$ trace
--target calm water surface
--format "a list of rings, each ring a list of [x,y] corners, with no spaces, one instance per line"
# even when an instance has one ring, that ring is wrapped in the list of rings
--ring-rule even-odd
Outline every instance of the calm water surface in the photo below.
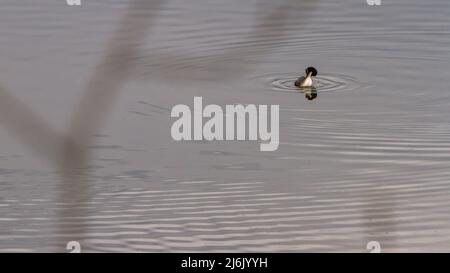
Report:
[[[381,7],[369,7],[364,0],[326,1],[187,0],[149,1],[131,12],[133,20],[145,22],[147,35],[131,46],[125,28],[118,27],[131,1],[84,0],[83,7],[66,7],[64,1],[3,0],[0,9],[0,85],[59,130],[64,131],[71,114],[114,36],[117,43],[138,49],[129,57],[129,68],[120,83],[120,92],[107,119],[91,137],[88,188],[74,200],[60,199],[60,193],[68,190],[54,164],[48,162],[22,142],[15,133],[0,124],[0,251],[65,251],[64,241],[80,240],[84,251],[102,252],[127,251],[163,252],[168,251],[283,251],[345,251],[366,252],[366,243],[375,240],[381,243],[383,251],[450,251],[450,52],[450,1],[385,0]],[[204,104],[280,104],[280,147],[278,151],[262,153],[257,142],[207,142],[175,143],[170,136],[170,109],[177,104],[193,105],[193,96],[203,96]],[[319,69],[317,100],[309,101],[293,87],[293,82],[310,64]],[[74,207],[82,207],[84,213],[61,217],[61,210],[69,211]],[[121,69],[119,63],[111,62],[112,68]]]

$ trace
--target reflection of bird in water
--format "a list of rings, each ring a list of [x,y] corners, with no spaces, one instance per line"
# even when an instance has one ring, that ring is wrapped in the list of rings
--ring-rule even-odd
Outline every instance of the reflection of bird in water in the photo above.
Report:
[[[305,97],[309,100],[313,100],[318,97],[317,96],[317,90],[313,85],[313,77],[317,76],[318,72],[316,71],[318,70],[313,67],[308,67],[305,71],[305,76],[300,76],[295,83],[295,86],[299,87],[305,95]]]
[[[309,100],[313,100],[317,98],[317,89],[315,87],[311,86],[312,87],[302,87],[300,88],[305,95],[305,97]]]

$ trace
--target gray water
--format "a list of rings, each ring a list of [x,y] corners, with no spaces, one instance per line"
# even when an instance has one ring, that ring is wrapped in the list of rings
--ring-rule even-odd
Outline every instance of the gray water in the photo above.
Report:
[[[67,7],[64,0],[2,0],[0,10],[0,110],[0,187],[0,252],[22,252],[67,251],[65,242],[77,240],[87,252],[244,251],[260,252],[276,251],[365,252],[368,241],[379,241],[383,252],[450,251],[450,85],[448,81],[450,66],[450,1],[386,0],[378,7],[368,6],[365,0],[324,1],[202,0],[136,1],[134,7],[126,0],[83,0],[82,7]],[[202,96],[205,104],[280,104],[280,148],[274,152],[260,152],[258,142],[174,142],[170,135],[170,109],[177,104],[193,105],[193,96]],[[90,168],[80,179],[68,179],[61,171],[58,144],[65,132],[87,147],[80,158]],[[310,64],[318,68],[318,98],[310,102],[292,84]]]

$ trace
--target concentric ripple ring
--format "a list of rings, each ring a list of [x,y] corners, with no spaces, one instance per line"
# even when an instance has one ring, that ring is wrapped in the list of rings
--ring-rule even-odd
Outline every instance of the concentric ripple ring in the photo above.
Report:
[[[345,92],[354,91],[365,87],[365,84],[362,83],[355,78],[347,75],[335,74],[322,74],[314,79],[314,86],[318,92]],[[294,74],[287,74],[283,75],[265,75],[266,84],[270,84],[271,90],[278,92],[299,92],[300,89],[295,85],[295,81],[297,80],[299,76]]]

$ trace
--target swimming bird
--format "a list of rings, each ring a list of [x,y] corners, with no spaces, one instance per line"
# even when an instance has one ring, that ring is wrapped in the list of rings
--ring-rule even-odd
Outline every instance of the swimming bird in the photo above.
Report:
[[[300,87],[311,87],[313,84],[313,78],[311,77],[315,77],[318,73],[317,70],[313,67],[308,67],[305,71],[305,76],[301,76],[295,83],[295,86]]]

